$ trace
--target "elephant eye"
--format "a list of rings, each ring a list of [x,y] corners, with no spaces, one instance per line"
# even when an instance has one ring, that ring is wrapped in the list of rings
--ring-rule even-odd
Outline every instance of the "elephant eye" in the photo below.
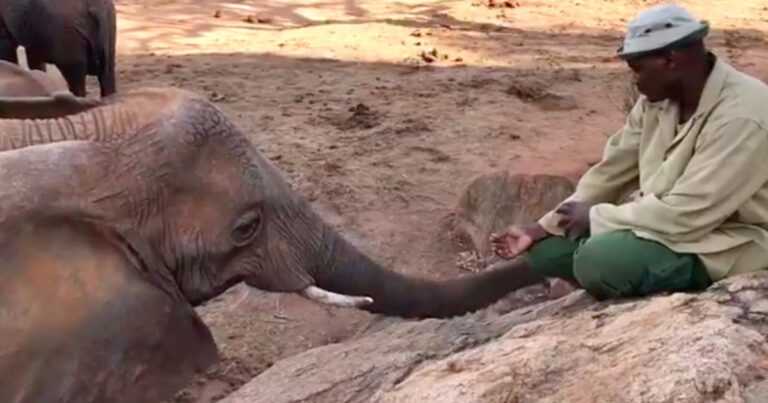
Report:
[[[232,236],[233,240],[237,246],[240,246],[251,241],[258,231],[261,225],[261,214],[257,212],[250,212],[239,219],[232,232]]]

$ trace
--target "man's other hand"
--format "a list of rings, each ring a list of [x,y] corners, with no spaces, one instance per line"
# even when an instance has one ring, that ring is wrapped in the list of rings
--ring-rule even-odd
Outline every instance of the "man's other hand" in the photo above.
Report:
[[[564,230],[567,237],[573,240],[582,236],[588,233],[590,229],[590,220],[589,213],[592,205],[588,203],[573,201],[562,204],[555,212],[562,216],[561,220],[558,222],[558,226]]]

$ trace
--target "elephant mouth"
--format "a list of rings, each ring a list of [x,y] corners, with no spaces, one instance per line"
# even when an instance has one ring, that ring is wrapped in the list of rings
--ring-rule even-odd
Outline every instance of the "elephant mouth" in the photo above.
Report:
[[[341,307],[346,307],[359,308],[373,303],[373,299],[371,297],[363,296],[352,296],[340,294],[325,290],[316,286],[310,285],[299,292],[300,295],[310,300],[323,304]]]

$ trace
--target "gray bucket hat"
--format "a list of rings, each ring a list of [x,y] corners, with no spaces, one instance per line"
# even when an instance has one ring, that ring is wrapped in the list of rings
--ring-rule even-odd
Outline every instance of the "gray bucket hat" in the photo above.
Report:
[[[622,45],[618,50],[618,56],[623,59],[631,59],[683,45],[690,42],[704,38],[709,33],[709,25],[707,21],[696,20],[686,9],[674,4],[666,4],[651,7],[643,11],[628,23],[627,32]]]

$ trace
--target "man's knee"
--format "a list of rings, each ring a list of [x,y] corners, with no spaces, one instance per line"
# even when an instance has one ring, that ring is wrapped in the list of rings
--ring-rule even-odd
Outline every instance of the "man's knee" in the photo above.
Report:
[[[552,236],[536,243],[530,248],[527,254],[527,259],[533,271],[538,274],[545,277],[555,277],[569,279],[573,279],[573,255],[578,246],[577,242],[558,236]]]
[[[638,287],[646,273],[646,268],[641,259],[644,241],[637,238],[629,231],[619,231],[599,235],[592,237],[577,250],[574,256],[574,276],[581,286],[598,299],[635,296],[638,291]]]
[[[630,231],[618,231],[594,236],[582,245],[574,254],[574,277],[585,289],[597,298],[614,298],[643,296],[662,291],[677,291],[698,289],[707,284],[708,277],[704,267],[695,255],[678,254],[658,243],[639,238]]]

